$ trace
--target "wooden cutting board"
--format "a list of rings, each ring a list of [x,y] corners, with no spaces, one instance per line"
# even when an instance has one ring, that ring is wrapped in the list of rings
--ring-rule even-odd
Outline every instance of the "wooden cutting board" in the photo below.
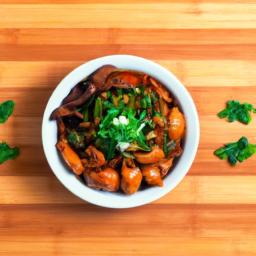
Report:
[[[226,100],[235,99],[256,104],[256,1],[250,0],[173,0],[122,0],[0,0],[0,102],[12,98],[16,103],[15,113],[6,124],[0,126],[0,139],[19,146],[21,150],[21,156],[14,161],[10,161],[0,166],[0,255],[37,255],[90,255],[129,256],[155,255],[190,256],[256,255],[256,157],[250,159],[244,163],[233,168],[213,156],[213,151],[224,143],[238,139],[243,135],[247,136],[252,142],[256,144],[256,116],[251,124],[247,126],[237,123],[231,124],[217,118],[216,113],[223,108]],[[146,206],[125,210],[110,210],[87,204],[75,197],[62,186],[51,172],[44,157],[41,144],[41,121],[44,108],[48,98],[59,81],[74,68],[87,60],[109,54],[134,54],[156,61],[176,74],[192,95],[199,111],[201,128],[201,140],[197,156],[191,170],[177,188],[160,200]]]

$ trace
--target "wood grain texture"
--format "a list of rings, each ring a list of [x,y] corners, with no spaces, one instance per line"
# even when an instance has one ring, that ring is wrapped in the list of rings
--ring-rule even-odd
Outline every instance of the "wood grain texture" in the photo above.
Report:
[[[77,255],[121,255],[156,256],[171,255],[175,256],[192,255],[225,256],[256,255],[255,239],[256,235],[256,156],[234,168],[213,156],[213,151],[225,142],[236,140],[244,134],[255,144],[256,117],[248,127],[238,123],[231,124],[217,118],[216,113],[223,108],[226,100],[233,99],[250,102],[256,105],[256,84],[255,76],[256,54],[256,0],[158,0],[17,0],[0,0],[0,101],[12,99],[17,103],[14,114],[5,125],[0,125],[0,139],[21,147],[21,156],[14,161],[9,161],[0,166],[0,256]],[[58,83],[68,72],[87,60],[104,55],[118,53],[128,53],[148,58],[157,62],[173,72],[183,83],[194,98],[200,116],[201,136],[199,148],[196,158],[187,176],[172,192],[154,203],[139,208],[124,210],[113,210],[96,207],[86,203],[75,197],[60,184],[49,168],[44,156],[41,144],[41,119],[47,100]]]

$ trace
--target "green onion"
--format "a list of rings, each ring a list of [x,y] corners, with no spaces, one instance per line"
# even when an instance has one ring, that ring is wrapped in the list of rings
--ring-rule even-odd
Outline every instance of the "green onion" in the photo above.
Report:
[[[165,156],[168,156],[169,152],[167,144],[168,142],[168,136],[167,131],[164,131],[164,137],[163,150],[165,154]]]
[[[102,99],[99,97],[98,97],[95,102],[94,113],[94,119],[96,118],[100,118],[101,120],[102,114]]]
[[[133,109],[135,109],[135,96],[133,95],[129,95],[129,99],[128,106],[129,107]]]
[[[140,101],[140,106],[142,109],[146,109],[147,107],[147,102],[145,98],[142,98]]]

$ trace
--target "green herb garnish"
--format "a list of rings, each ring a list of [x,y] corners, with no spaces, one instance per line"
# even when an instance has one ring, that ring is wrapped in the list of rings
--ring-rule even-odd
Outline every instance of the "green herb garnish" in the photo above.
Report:
[[[241,104],[239,101],[231,100],[227,102],[226,107],[226,108],[221,111],[217,114],[219,118],[228,118],[226,119],[230,122],[238,121],[244,124],[249,124],[251,120],[251,112],[252,112],[256,113],[256,109],[254,108],[253,108],[252,104],[246,103]]]
[[[236,142],[225,144],[225,146],[218,149],[213,153],[218,157],[223,160],[228,160],[228,162],[232,165],[236,165],[237,161],[242,162],[250,157],[254,154],[256,153],[256,144],[249,144],[248,140],[246,137],[242,137]]]
[[[5,123],[10,116],[12,115],[14,109],[15,103],[11,100],[7,100],[9,101],[6,101],[0,104],[0,124]]]
[[[105,154],[106,158],[109,160],[114,156],[115,150],[118,143],[137,143],[142,151],[150,151],[151,149],[147,143],[145,135],[143,130],[146,124],[143,120],[145,116],[143,111],[137,119],[136,115],[136,111],[131,108],[127,107],[120,107],[118,108],[113,108],[108,110],[106,115],[101,122],[99,126],[99,130],[97,133],[97,139],[99,147]]]
[[[10,159],[15,159],[19,154],[19,149],[17,147],[11,148],[7,143],[3,142],[1,143],[0,144],[0,164],[1,164]]]

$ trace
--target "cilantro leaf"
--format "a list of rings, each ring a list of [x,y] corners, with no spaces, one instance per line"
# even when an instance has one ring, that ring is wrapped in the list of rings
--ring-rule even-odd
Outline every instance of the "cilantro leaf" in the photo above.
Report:
[[[242,162],[250,157],[255,154],[256,154],[256,145],[252,144],[249,144],[248,140],[246,137],[242,137],[236,142],[226,144],[222,147],[216,150],[215,150],[214,154],[218,157],[223,160],[228,160],[228,162],[232,165],[236,165],[237,161]]]
[[[19,154],[19,149],[17,147],[11,148],[10,148],[8,144],[4,142],[0,143],[0,164],[1,164],[10,159],[12,159],[16,158]]]
[[[238,121],[244,124],[249,124],[251,121],[251,112],[255,112],[255,110],[252,105],[253,104],[245,103],[241,104],[239,101],[231,100],[226,103],[226,108],[221,111],[217,114],[219,118],[228,118],[226,119],[230,122]]]
[[[9,101],[6,101],[0,104],[0,124],[3,123],[5,123],[10,116],[12,115],[14,108],[15,103],[11,100],[7,100]]]

